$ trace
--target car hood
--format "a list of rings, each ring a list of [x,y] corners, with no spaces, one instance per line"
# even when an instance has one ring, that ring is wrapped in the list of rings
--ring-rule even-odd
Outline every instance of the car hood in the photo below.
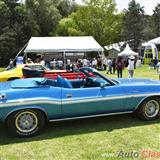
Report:
[[[137,78],[119,78],[115,79],[112,79],[116,81],[121,85],[155,85],[160,84],[160,81],[151,79]]]

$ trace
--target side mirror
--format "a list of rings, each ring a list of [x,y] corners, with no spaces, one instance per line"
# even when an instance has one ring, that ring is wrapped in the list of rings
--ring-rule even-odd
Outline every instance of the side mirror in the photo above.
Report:
[[[100,88],[103,89],[105,88],[105,83],[100,83]]]

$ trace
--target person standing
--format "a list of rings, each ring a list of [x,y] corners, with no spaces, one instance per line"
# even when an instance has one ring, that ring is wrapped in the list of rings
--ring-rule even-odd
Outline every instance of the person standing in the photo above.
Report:
[[[135,57],[134,56],[130,56],[132,57],[129,57],[128,63],[128,67],[127,67],[129,75],[129,78],[133,78],[134,70]]]
[[[83,67],[88,67],[88,61],[86,57],[84,57],[82,61],[83,65]]]
[[[42,66],[45,66],[45,61],[42,55],[40,63]]]
[[[107,66],[108,62],[107,64],[107,58],[105,56],[102,61],[103,70],[106,71]]]
[[[118,78],[122,78],[123,70],[125,65],[124,64],[123,58],[120,56],[119,56],[116,61],[115,65],[117,70],[117,74]]]
[[[14,67],[14,64],[13,59],[10,59],[10,61],[8,67],[5,69],[8,70]]]
[[[97,64],[98,70],[102,70],[102,59],[103,58],[99,57],[97,59]]]
[[[12,58],[11,57],[9,64],[9,69],[10,69],[14,67],[14,63]]]
[[[113,74],[115,74],[116,68],[116,61],[115,57],[112,61]]]
[[[153,60],[153,66],[155,70],[156,68],[156,64],[157,66],[158,60],[156,56]]]
[[[95,68],[96,68],[97,64],[97,62],[96,58],[93,58],[92,61],[92,67]]]
[[[112,59],[110,57],[107,62],[108,64],[108,68],[107,75],[108,73],[112,74]]]
[[[26,63],[27,64],[33,64],[33,61],[29,58],[27,58]]]
[[[70,70],[71,64],[71,60],[69,59],[67,59],[66,65],[67,63],[66,68],[68,70]]]

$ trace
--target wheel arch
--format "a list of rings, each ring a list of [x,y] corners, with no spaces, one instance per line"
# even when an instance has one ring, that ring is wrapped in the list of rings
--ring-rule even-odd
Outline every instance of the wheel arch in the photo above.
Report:
[[[37,106],[28,106],[26,107],[22,107],[14,109],[7,114],[3,119],[4,122],[6,122],[10,115],[11,115],[16,112],[23,110],[27,110],[28,109],[33,110],[37,110],[41,112],[44,116],[45,120],[48,121],[48,115],[46,111],[42,108]]]
[[[138,104],[135,109],[135,111],[138,110],[138,109],[144,101],[150,98],[159,98],[160,100],[160,95],[153,95],[145,97],[144,97]]]

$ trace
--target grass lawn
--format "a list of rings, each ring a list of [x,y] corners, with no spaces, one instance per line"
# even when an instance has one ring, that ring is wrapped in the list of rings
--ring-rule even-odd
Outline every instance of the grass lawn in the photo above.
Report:
[[[0,72],[4,71],[6,69],[4,68],[0,68]]]
[[[160,152],[160,120],[149,122],[139,120],[136,116],[132,114],[122,115],[112,116],[97,118],[79,120],[60,122],[56,122],[49,124],[43,132],[39,135],[35,137],[31,138],[19,138],[11,137],[6,131],[4,125],[0,125],[0,160],[63,160],[107,160],[132,159],[134,158],[118,158],[116,157],[119,152],[130,152],[139,153],[139,157],[134,159],[146,159],[147,158],[142,158],[141,153],[143,150],[147,150]],[[158,79],[158,75],[154,69],[149,70],[147,66],[143,66],[142,68],[137,68],[135,72],[135,77],[151,78]],[[124,77],[128,77],[127,69],[124,72]],[[117,77],[117,75],[107,75],[110,77]]]
[[[149,69],[148,65],[143,65],[143,66],[136,69],[135,69],[134,73],[134,77],[137,78],[150,78],[158,80],[159,78],[159,77],[156,70],[152,69],[154,68]],[[105,71],[101,72],[109,77],[113,78],[117,78],[117,74],[106,74],[106,73]],[[125,68],[123,72],[123,78],[127,78],[129,77],[128,74],[128,70]]]

